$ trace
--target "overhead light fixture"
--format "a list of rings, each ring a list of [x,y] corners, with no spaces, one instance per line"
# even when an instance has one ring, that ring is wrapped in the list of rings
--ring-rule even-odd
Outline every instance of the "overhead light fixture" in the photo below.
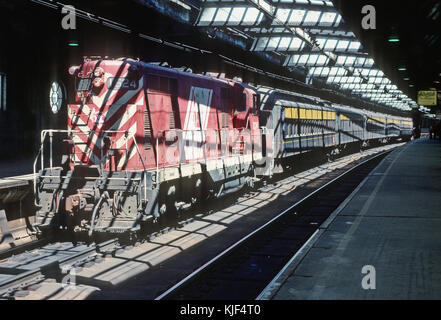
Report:
[[[393,43],[400,42],[400,40],[398,36],[390,36],[388,40],[389,42]]]
[[[415,86],[413,84],[409,84],[409,87],[413,88]]]
[[[76,41],[69,41],[68,44],[68,46],[73,47],[78,47],[79,45],[80,44]]]
[[[398,71],[405,71],[408,69],[405,67],[400,67],[399,66]]]
[[[403,80],[408,81],[411,79],[409,78],[405,77],[407,78],[403,78]]]

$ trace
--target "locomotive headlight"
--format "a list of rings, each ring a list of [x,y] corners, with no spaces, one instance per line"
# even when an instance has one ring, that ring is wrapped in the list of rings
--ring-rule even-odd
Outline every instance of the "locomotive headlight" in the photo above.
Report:
[[[97,77],[101,77],[103,73],[103,69],[99,67],[95,69],[94,72],[94,76]]]
[[[95,78],[93,81],[93,86],[97,88],[99,88],[103,86],[104,82],[102,78]]]

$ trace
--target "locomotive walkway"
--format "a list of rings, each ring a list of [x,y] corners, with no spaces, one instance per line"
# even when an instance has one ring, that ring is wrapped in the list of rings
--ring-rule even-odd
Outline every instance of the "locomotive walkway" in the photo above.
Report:
[[[259,298],[266,299],[284,300],[301,299],[441,299],[441,273],[439,266],[441,262],[441,142],[424,138],[407,144],[391,153],[364,181],[334,213],[334,218],[331,223],[322,226],[320,233],[305,246],[305,250],[292,260]]]

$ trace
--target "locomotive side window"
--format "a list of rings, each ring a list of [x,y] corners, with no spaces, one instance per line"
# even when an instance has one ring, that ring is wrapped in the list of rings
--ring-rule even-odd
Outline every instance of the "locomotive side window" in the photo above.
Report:
[[[159,91],[160,86],[159,85],[159,78],[158,76],[148,75],[147,79],[148,81],[148,90],[151,91]]]
[[[153,92],[158,92],[168,94],[175,95],[177,90],[177,80],[175,79],[170,78],[161,76],[152,75],[148,75],[147,77],[148,85],[148,91]]]
[[[169,79],[164,77],[160,77],[160,91],[163,92],[167,92],[168,94],[169,90]]]

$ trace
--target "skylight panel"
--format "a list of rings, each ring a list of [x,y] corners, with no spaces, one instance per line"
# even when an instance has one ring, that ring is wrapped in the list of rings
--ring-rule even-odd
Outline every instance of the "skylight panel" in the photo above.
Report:
[[[210,8],[204,8],[201,15],[198,25],[204,26],[207,25],[211,24],[212,21],[216,12],[217,8],[213,8],[209,7]]]
[[[374,64],[375,63],[373,59],[371,58],[367,58],[364,65],[367,67],[372,67]]]
[[[345,40],[340,40],[337,45],[337,48],[335,48],[339,51],[346,51],[348,47],[349,43],[349,41]]]
[[[300,58],[300,55],[293,55],[291,56],[290,56],[285,64],[285,65],[292,66],[300,64],[298,62]]]
[[[228,17],[231,10],[231,8],[229,7],[226,7],[222,8],[218,8],[218,10],[214,19],[213,24],[214,25],[222,25],[226,23]]]
[[[361,43],[357,41],[351,41],[351,42],[348,49],[350,51],[358,51],[360,49],[361,45]]]
[[[356,58],[354,63],[355,66],[360,67],[364,66],[365,62],[366,62],[366,58],[362,57],[358,57],[360,58]]]
[[[320,25],[323,26],[331,26],[334,22],[337,14],[333,12],[324,12],[320,20]]]
[[[282,50],[286,51],[288,49],[292,38],[290,37],[282,37],[280,40],[280,42],[278,48],[280,50]]]
[[[282,23],[286,23],[287,20],[292,9],[286,9],[278,8],[275,14],[277,19],[281,21]]]
[[[257,39],[257,42],[254,48],[255,51],[264,51],[266,47],[269,40],[269,38],[267,37],[262,37]]]
[[[315,64],[317,60],[318,56],[314,54],[315,55],[309,55],[309,57],[307,63],[309,65],[315,65]]]
[[[260,13],[258,9],[253,7],[247,7],[244,18],[243,19],[243,25],[251,25],[255,24],[259,22],[259,19]]]
[[[329,60],[329,58],[327,56],[323,55],[319,55],[317,62],[317,64],[322,65],[327,64]]]
[[[293,10],[289,19],[289,23],[292,24],[296,25],[300,25],[302,22],[306,12],[305,10]]]
[[[302,40],[301,39],[296,37],[297,38],[293,38],[289,49],[292,51],[298,51],[303,48],[304,44]]]
[[[352,57],[344,56],[338,56],[336,63],[336,65],[345,66],[352,66],[352,62],[349,59]]]
[[[265,50],[269,50],[273,51],[278,48],[279,40],[280,42],[280,37],[270,37],[267,46]]]
[[[311,26],[316,25],[319,20],[321,13],[320,11],[308,11],[304,20],[304,21],[303,25],[307,26]]]
[[[240,22],[241,21],[246,9],[245,7],[233,7],[233,9],[231,15],[229,19],[229,24],[234,25],[238,25]]]
[[[301,55],[299,60],[299,64],[306,64],[307,60],[308,62],[309,55]]]
[[[335,48],[338,41],[334,39],[328,39],[325,44],[324,50],[331,51],[333,51]]]
[[[309,2],[313,5],[324,5],[324,1],[312,0]]]
[[[379,70],[373,69],[369,70],[368,68],[369,73],[368,71],[368,76],[374,77],[381,76],[378,74]]]

